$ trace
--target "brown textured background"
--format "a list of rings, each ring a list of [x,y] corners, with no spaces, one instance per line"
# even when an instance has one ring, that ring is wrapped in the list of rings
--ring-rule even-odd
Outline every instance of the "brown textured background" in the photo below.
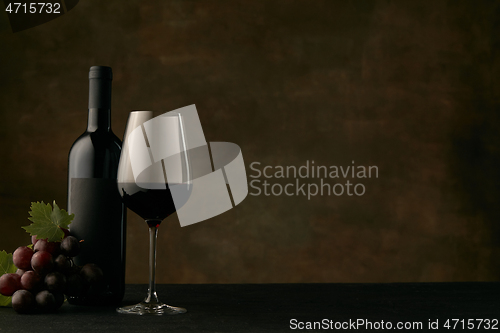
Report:
[[[138,109],[165,111],[196,103],[207,140],[235,142],[241,146],[249,176],[249,163],[259,161],[263,165],[302,165],[313,159],[316,165],[378,165],[380,178],[363,181],[367,193],[360,197],[327,197],[250,196],[235,209],[200,224],[181,228],[174,217],[160,228],[158,283],[485,281],[500,279],[500,145],[500,60],[500,2],[488,1],[113,1],[85,0],[65,15],[43,25],[13,34],[5,14],[0,15],[0,249],[11,251],[30,240],[20,226],[28,224],[27,213],[31,201],[56,201],[66,208],[67,155],[72,142],[85,129],[88,92],[87,70],[93,65],[110,65],[114,71],[112,120],[114,132],[121,138],[129,110]],[[147,282],[147,226],[129,211],[127,275],[128,283]]]

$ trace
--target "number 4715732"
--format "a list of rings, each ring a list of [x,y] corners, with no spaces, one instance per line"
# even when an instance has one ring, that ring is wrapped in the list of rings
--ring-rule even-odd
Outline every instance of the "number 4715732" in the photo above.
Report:
[[[34,14],[38,13],[39,14],[43,13],[52,14],[50,13],[56,14],[60,14],[61,4],[59,3],[50,3],[40,2],[36,3],[36,2],[23,3],[19,2],[20,3],[9,3],[6,8],[6,12],[10,14],[25,13],[25,14],[29,13]]]
[[[461,330],[470,329],[491,329],[498,330],[498,319],[468,319],[467,321],[464,319],[448,319],[443,326],[448,329],[463,329]]]

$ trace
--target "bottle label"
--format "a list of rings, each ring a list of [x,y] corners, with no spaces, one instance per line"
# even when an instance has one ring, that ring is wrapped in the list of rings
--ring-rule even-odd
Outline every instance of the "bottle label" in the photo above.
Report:
[[[125,270],[126,210],[118,191],[116,179],[82,178],[72,178],[68,207],[69,212],[76,215],[69,227],[72,234],[79,239],[83,241],[81,245],[81,253],[74,258],[75,264],[80,266],[89,263],[93,263],[99,266],[103,271],[107,287],[107,292],[113,294],[123,294]]]

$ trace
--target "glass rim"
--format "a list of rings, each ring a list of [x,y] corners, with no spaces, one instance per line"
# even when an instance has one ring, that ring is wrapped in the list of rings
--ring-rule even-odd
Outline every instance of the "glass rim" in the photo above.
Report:
[[[132,110],[134,111],[130,111],[130,113],[134,113],[147,112],[154,113],[154,111],[148,110]],[[160,114],[163,116],[177,116],[181,114],[177,112],[175,112],[177,113],[167,114],[173,111],[171,111],[166,113]]]

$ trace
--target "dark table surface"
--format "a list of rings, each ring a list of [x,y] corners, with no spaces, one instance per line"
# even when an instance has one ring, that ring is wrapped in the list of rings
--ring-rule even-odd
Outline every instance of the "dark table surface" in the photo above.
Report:
[[[379,332],[390,324],[395,331],[398,325],[418,325],[414,331],[427,331],[429,323],[437,323],[439,331],[456,331],[474,323],[474,328],[466,331],[478,331],[479,319],[488,319],[480,324],[483,329],[488,322],[493,331],[500,331],[500,282],[475,282],[471,283],[407,283],[385,284],[262,284],[158,285],[158,293],[161,300],[171,305],[185,307],[189,311],[185,314],[172,316],[140,316],[117,314],[114,307],[95,307],[75,306],[65,303],[57,313],[49,314],[19,315],[10,308],[0,308],[0,333],[13,332],[214,332],[276,332],[299,331],[303,324],[305,332],[336,330],[334,325],[342,325],[352,331],[370,331],[370,324],[373,331]],[[147,285],[127,285],[124,304],[131,304],[141,301],[147,290]],[[308,322],[313,326],[316,321],[316,329],[305,329]],[[444,327],[449,319],[450,329]],[[317,325],[324,325],[322,330]]]

